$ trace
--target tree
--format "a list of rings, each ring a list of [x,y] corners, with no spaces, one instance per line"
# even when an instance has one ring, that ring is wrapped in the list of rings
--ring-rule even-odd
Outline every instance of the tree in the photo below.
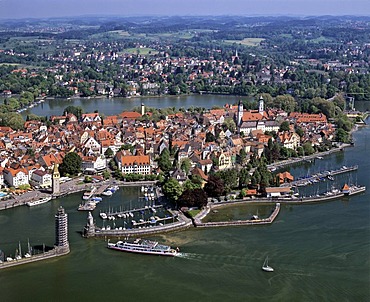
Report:
[[[69,152],[71,153],[67,153],[63,159],[63,161],[59,168],[61,175],[76,175],[80,172],[81,168],[82,160],[81,158],[78,154],[74,152]]]
[[[239,175],[239,187],[240,189],[248,185],[250,179],[249,175],[249,171],[245,168],[244,168],[240,170]]]
[[[209,142],[213,142],[217,139],[215,137],[211,132],[207,132],[206,135],[206,140],[204,141]]]
[[[107,149],[104,154],[105,156],[105,157],[109,158],[113,157],[114,153],[111,148],[107,148]]]
[[[187,175],[188,175],[191,167],[191,162],[189,158],[185,158],[181,160],[181,164],[180,166],[181,170],[185,172],[186,174]]]
[[[349,135],[344,129],[340,128],[336,130],[335,135],[335,140],[339,142],[343,142],[345,143],[349,142]]]
[[[208,196],[213,197],[217,197],[221,196],[224,192],[224,184],[221,178],[215,175],[209,175],[208,180],[204,187],[204,189]]]
[[[289,131],[290,129],[290,123],[287,121],[283,121],[280,126],[279,131]]]
[[[73,106],[71,105],[67,107],[64,110],[64,112],[70,113],[74,114],[79,120],[81,117],[83,112],[82,108],[78,106]]]
[[[170,154],[167,148],[165,148],[160,155],[158,159],[158,164],[161,170],[165,172],[166,172],[170,171],[172,167],[172,163],[170,159]]]
[[[170,200],[177,202],[178,198],[181,196],[182,192],[182,188],[178,181],[177,180],[173,178],[169,178],[166,182],[163,187],[163,192],[166,197]]]
[[[238,173],[236,169],[230,169],[222,171],[221,171],[217,173],[219,176],[223,181],[224,185],[224,189],[226,192],[230,192],[232,189],[237,187],[238,185]]]
[[[313,147],[312,146],[311,142],[305,142],[302,147],[303,147],[304,153],[304,155],[310,155],[314,153],[315,151]]]
[[[207,205],[207,196],[206,192],[202,189],[201,188],[197,188],[193,190],[185,190],[182,194],[179,199],[179,206],[184,207],[182,206],[189,207],[196,207],[201,208],[206,205]]]
[[[244,148],[242,148],[239,153],[239,158],[241,166],[242,165],[244,164],[247,156],[247,154]]]
[[[223,125],[225,128],[229,130],[233,133],[234,133],[236,129],[236,125],[234,120],[232,119],[234,118],[227,117],[229,118],[225,118]]]

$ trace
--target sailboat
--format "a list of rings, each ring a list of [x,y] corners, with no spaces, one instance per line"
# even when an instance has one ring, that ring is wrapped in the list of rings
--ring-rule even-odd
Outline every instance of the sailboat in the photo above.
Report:
[[[273,268],[268,265],[268,256],[267,256],[263,264],[262,269],[263,270],[267,272],[273,272],[274,270]]]
[[[23,256],[26,258],[30,258],[32,254],[32,252],[29,240],[28,238],[28,252]]]

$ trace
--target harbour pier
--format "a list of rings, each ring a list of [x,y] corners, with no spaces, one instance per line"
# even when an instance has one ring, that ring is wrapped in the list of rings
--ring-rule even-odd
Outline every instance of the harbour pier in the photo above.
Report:
[[[154,206],[150,206],[142,208],[134,209],[131,210],[117,211],[118,210],[114,211],[113,209],[108,209],[108,211],[104,212],[105,214],[106,212],[107,216],[118,217],[126,216],[132,214],[134,215],[143,211],[155,209],[161,208],[164,206],[162,205],[152,205]]]
[[[68,249],[60,249],[56,247],[52,249],[52,250],[31,256],[27,258],[25,257],[20,258],[22,259],[14,259],[10,261],[5,261],[0,263],[0,269],[3,269],[20,265],[25,264],[36,262],[38,261],[50,259],[56,257],[62,256],[67,254],[71,251]]]
[[[298,179],[294,181],[280,185],[283,187],[292,186],[304,186],[319,182],[325,180],[329,177],[335,176],[336,175],[353,171],[355,171],[358,169],[358,165],[354,165],[356,166],[345,167],[347,166],[342,166],[341,168],[333,170],[320,172],[313,175],[310,175],[305,177],[301,177]]]
[[[275,208],[269,217],[264,219],[256,219],[240,220],[228,221],[212,222],[208,222],[204,223],[202,222],[200,217],[205,218],[204,214],[201,216],[194,219],[194,226],[206,228],[207,227],[214,227],[233,226],[237,226],[256,225],[260,225],[269,224],[273,223],[273,222],[279,213],[280,209],[280,203],[276,203]]]

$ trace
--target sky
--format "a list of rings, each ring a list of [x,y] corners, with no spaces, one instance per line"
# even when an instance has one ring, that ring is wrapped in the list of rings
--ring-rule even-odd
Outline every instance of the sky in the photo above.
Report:
[[[355,15],[370,16],[370,0],[0,0],[0,19],[38,18],[61,17],[92,15],[136,16],[145,15],[177,15],[181,16],[196,15],[241,15],[245,16],[256,15],[263,15],[267,16],[278,15],[294,15],[301,16],[324,15]]]

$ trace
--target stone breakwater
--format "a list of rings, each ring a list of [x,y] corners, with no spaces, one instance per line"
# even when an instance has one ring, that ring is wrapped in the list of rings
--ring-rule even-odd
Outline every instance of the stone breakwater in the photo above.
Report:
[[[24,257],[18,260],[14,259],[11,261],[5,261],[1,263],[0,264],[0,269],[3,269],[12,267],[25,264],[36,262],[53,258],[65,255],[69,253],[70,251],[69,247],[67,248],[60,248],[56,247],[51,250],[40,254],[32,255],[31,257],[27,258]]]
[[[194,225],[197,227],[212,227],[233,226],[255,225],[271,224],[275,219],[279,213],[280,209],[280,203],[276,203],[275,208],[269,217],[264,219],[242,220],[226,221],[214,222],[210,222],[204,223],[200,220],[203,218],[209,213],[210,209],[210,206],[208,212],[207,210],[202,213],[194,219]]]

